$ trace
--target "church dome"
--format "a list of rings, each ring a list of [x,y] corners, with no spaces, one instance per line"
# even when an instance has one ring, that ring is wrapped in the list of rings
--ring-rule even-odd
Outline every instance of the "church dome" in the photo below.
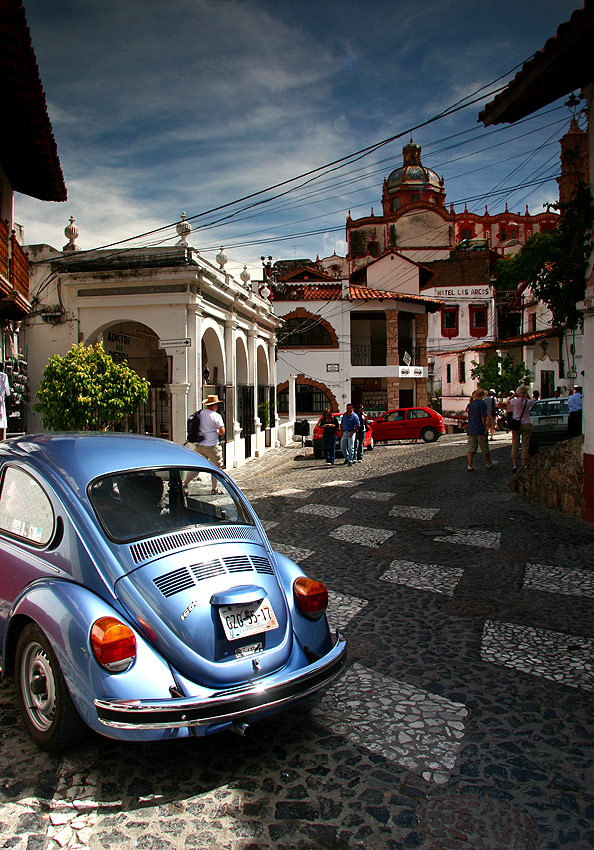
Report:
[[[392,199],[391,206],[393,210],[413,202],[424,202],[432,205],[445,203],[444,181],[432,170],[422,165],[421,158],[421,147],[412,141],[403,148],[403,165],[392,172],[387,179],[385,185],[385,190]]]

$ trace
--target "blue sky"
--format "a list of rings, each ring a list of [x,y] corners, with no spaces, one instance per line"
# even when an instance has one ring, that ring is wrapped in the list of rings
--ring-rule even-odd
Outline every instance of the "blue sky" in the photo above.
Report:
[[[110,244],[176,222],[182,210],[192,217],[348,155],[423,122],[485,86],[534,54],[580,4],[579,0],[397,0],[362,3],[351,0],[176,0],[175,4],[154,0],[51,0],[23,0],[69,195],[67,204],[43,203],[17,194],[14,218],[25,227],[26,243],[46,242],[60,249],[66,242],[62,231],[72,214],[80,229],[79,246],[86,249]],[[406,135],[359,160],[314,180],[278,199],[238,213],[243,203],[197,219],[189,242],[212,261],[222,244],[230,259],[228,270],[237,271],[246,263],[253,277],[259,277],[261,254],[285,259],[345,252],[344,225],[348,208],[354,217],[380,211],[382,182],[401,162]],[[470,210],[497,212],[509,204],[510,210],[540,212],[544,202],[556,200],[560,137],[571,118],[566,108],[549,109],[524,124],[494,133],[476,122],[481,102],[412,133],[423,149],[423,163],[445,177],[446,201],[462,209],[466,200],[503,188],[552,177],[542,184],[467,202]],[[174,244],[178,237],[171,228],[126,244]],[[277,191],[253,199],[268,200]]]

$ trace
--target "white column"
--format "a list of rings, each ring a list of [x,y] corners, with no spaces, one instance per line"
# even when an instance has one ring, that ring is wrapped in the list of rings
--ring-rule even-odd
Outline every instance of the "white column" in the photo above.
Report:
[[[187,307],[187,322],[188,336],[191,341],[188,353],[188,382],[190,386],[188,397],[188,408],[192,408],[191,413],[199,409],[201,405],[202,393],[202,373],[201,340],[201,318],[203,314],[202,308],[196,304],[189,304]]]
[[[171,425],[172,435],[172,440],[176,443],[183,445],[186,440],[186,428],[188,415],[187,398],[191,385],[187,382],[180,382],[169,384],[169,390],[171,394],[172,412],[172,421]]]
[[[254,389],[253,396],[253,415],[256,425],[258,420],[257,403],[257,362],[256,351],[257,329],[253,326],[248,331],[248,380],[250,384]]]
[[[296,420],[296,375],[289,375],[288,380],[288,424],[294,423]]]

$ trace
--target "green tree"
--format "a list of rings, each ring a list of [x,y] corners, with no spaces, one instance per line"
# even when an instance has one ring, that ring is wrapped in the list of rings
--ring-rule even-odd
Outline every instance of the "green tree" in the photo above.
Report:
[[[44,370],[42,380],[36,395],[37,403],[33,409],[41,414],[43,427],[57,431],[84,430],[95,431],[106,430],[123,417],[131,414],[148,400],[149,383],[125,364],[116,364],[104,350],[101,342],[93,346],[74,345],[64,358],[57,354],[50,358]]]
[[[582,315],[575,305],[584,298],[587,264],[592,248],[592,227],[594,220],[594,202],[589,188],[580,182],[571,201],[567,203],[551,205],[561,213],[558,229],[553,232],[536,234],[528,239],[519,252],[498,262],[496,270],[498,289],[516,289],[522,283],[529,283],[534,295],[548,306],[552,314],[552,323],[554,327],[576,328],[581,325]]]
[[[477,380],[480,386],[487,390],[493,388],[499,396],[506,395],[523,383],[529,383],[532,377],[524,362],[515,363],[511,355],[508,354],[504,357],[495,354],[484,365],[472,360],[471,378]]]

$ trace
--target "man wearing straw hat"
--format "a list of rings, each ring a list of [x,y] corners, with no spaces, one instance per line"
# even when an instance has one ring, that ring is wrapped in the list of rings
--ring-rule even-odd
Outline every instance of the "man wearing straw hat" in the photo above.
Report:
[[[218,411],[218,405],[220,401],[217,395],[209,395],[203,401],[203,408],[200,414],[199,423],[199,433],[202,438],[200,442],[194,444],[194,450],[209,460],[222,469],[222,451],[219,441],[219,436],[225,434],[224,422]],[[213,475],[211,491],[214,495],[217,491],[217,480]]]

